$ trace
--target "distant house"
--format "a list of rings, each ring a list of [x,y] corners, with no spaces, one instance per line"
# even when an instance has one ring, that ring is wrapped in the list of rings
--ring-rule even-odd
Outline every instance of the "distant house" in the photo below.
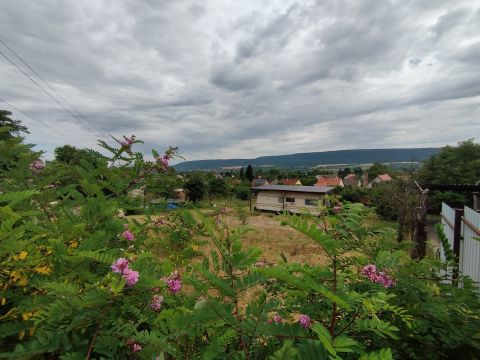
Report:
[[[321,187],[343,187],[345,186],[342,179],[340,177],[336,176],[328,176],[324,175],[322,176],[317,176],[317,182],[314,186]]]
[[[251,185],[253,187],[261,186],[265,185],[269,185],[269,183],[267,179],[259,178],[257,178],[252,180]]]
[[[299,179],[295,178],[291,178],[293,179],[284,179],[280,180],[280,182],[282,185],[293,186],[302,186],[302,184]]]
[[[174,198],[180,201],[186,201],[186,194],[184,190],[185,189],[179,188],[173,190],[174,194]]]
[[[308,209],[313,215],[318,215],[318,203],[322,204],[325,196],[327,194],[335,188],[331,187],[300,186],[294,185],[263,185],[265,186],[253,187],[251,188],[251,192],[257,195],[256,200],[255,210],[259,210],[280,212],[287,211],[293,213],[301,213]]]
[[[356,188],[361,187],[361,181],[357,178],[356,174],[347,174],[343,179],[343,183],[345,187],[347,187]]]
[[[135,189],[128,192],[128,196],[134,198],[143,198],[145,194],[145,188],[143,185],[141,188]]]
[[[368,189],[370,189],[374,186],[381,183],[388,182],[392,180],[393,180],[391,176],[387,174],[381,174],[383,175],[379,175],[365,187]]]

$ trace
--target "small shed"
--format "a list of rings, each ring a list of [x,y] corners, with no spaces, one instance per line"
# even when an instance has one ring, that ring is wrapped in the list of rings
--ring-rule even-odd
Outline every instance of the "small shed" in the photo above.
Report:
[[[271,211],[278,212],[287,211],[293,213],[301,213],[306,209],[310,211],[313,215],[318,215],[317,207],[319,202],[322,203],[325,196],[335,188],[332,187],[306,186],[284,185],[263,185],[265,186],[252,187],[250,192],[256,194],[256,201],[255,210]],[[251,197],[250,198],[250,209],[252,208]]]

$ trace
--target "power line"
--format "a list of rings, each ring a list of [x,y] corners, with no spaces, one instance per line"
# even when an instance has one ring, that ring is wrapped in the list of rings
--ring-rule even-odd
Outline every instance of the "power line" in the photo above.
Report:
[[[16,106],[5,100],[1,98],[0,97],[0,101],[6,104],[14,109],[42,125],[50,129],[58,134],[67,140],[67,141],[72,142],[80,146],[82,146],[76,141],[68,137],[53,127],[33,116],[20,109]]]
[[[40,79],[61,99],[79,116],[88,123],[90,128],[93,130],[95,130],[84,116],[68,101],[60,94],[57,92],[55,88],[48,83],[46,79],[42,76],[30,65],[16,52],[1,39],[0,38],[0,43],[1,43],[12,53],[33,73]]]
[[[80,119],[67,108],[56,98],[49,92],[45,89],[29,75],[13,61],[6,55],[1,51],[0,50],[0,55],[1,55],[16,68],[23,74],[27,77],[38,87],[46,94],[52,99],[66,111],[76,120],[82,124],[86,129],[96,136],[102,137],[100,136],[102,135],[95,134],[94,130],[91,129],[85,122]]]

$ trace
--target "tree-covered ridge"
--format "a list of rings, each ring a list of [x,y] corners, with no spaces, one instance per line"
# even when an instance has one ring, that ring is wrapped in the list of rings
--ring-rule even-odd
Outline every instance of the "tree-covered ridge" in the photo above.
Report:
[[[250,164],[253,166],[260,166],[265,165],[290,168],[303,167],[310,167],[319,165],[338,164],[368,164],[376,162],[384,163],[391,162],[420,162],[437,153],[439,148],[408,148],[404,149],[368,149],[346,150],[304,153],[285,155],[259,157],[254,159],[225,159],[205,160],[185,161],[174,166],[178,171],[207,170],[217,169],[223,167],[246,166]]]

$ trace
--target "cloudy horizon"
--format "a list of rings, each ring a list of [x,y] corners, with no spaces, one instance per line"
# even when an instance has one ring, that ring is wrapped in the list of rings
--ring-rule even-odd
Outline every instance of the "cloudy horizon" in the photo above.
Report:
[[[476,1],[261,1],[167,1],[139,0],[66,2],[58,0],[33,1],[19,0],[0,3],[0,59],[0,100],[0,109],[9,110],[31,130],[26,141],[37,144],[51,158],[54,147],[67,144],[98,149],[95,139],[134,134],[146,143],[139,148],[148,155],[150,148],[164,149],[170,145],[178,146],[186,160],[229,158],[255,158],[261,156],[346,149],[430,147],[452,144],[480,135],[480,3]],[[55,98],[56,102],[7,60],[5,55]],[[51,127],[47,128],[21,112],[17,108]],[[31,68],[22,63],[5,45],[17,53]]]

